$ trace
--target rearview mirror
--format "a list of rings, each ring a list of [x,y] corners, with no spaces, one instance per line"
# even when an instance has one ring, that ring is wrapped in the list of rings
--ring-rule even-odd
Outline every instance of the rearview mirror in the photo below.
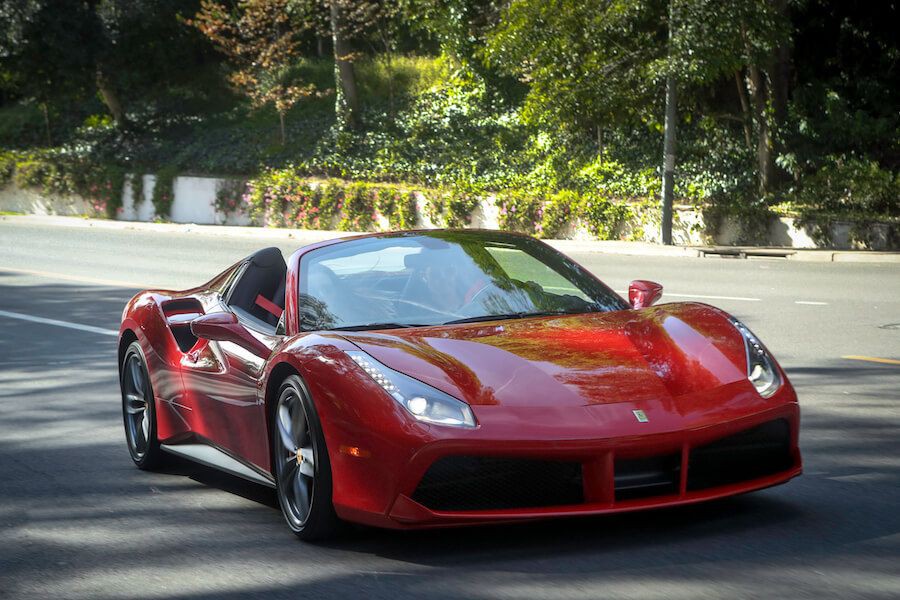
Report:
[[[663,291],[663,286],[655,282],[644,280],[635,280],[630,283],[628,295],[629,301],[635,309],[644,308],[650,306],[656,302],[661,298]]]
[[[192,320],[190,325],[191,331],[196,337],[212,341],[224,341],[231,342],[261,357],[269,356],[270,349],[249,332],[239,321],[234,313],[228,312],[218,312],[204,315]]]

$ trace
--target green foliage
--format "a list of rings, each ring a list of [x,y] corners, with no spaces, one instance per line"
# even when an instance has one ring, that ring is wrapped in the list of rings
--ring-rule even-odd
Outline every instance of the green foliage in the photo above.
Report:
[[[496,194],[495,203],[499,210],[499,224],[501,229],[516,231],[532,234],[537,232],[542,223],[543,213],[543,204],[540,198],[529,193],[512,190],[507,190]]]
[[[392,186],[378,186],[375,192],[375,207],[378,213],[385,216],[388,220],[390,228],[394,230],[404,230],[416,227],[417,221],[417,200],[415,191],[404,191]]]
[[[122,207],[122,197],[126,176],[124,169],[117,165],[92,162],[79,157],[58,152],[40,151],[38,152],[7,152],[0,154],[0,183],[12,182],[20,188],[36,188],[45,194],[70,195],[78,195],[88,202],[94,215],[115,218]]]
[[[16,156],[14,153],[6,151],[7,152],[0,152],[0,187],[3,187],[9,183],[12,179],[16,169]]]
[[[502,21],[489,37],[488,53],[491,61],[507,73],[528,80],[530,84],[523,109],[525,121],[540,126],[592,132],[597,126],[637,119],[646,110],[656,90],[647,84],[649,64],[665,55],[664,37],[659,34],[666,5],[661,2],[629,2],[621,0],[600,3],[569,1],[522,0],[511,4]]]
[[[227,220],[228,217],[241,211],[246,200],[245,194],[247,186],[247,181],[240,179],[228,179],[219,181],[214,202],[216,212],[222,215]]]
[[[417,220],[416,197],[417,191],[392,185],[345,181],[333,179],[324,182],[310,179],[293,170],[279,170],[271,169],[259,177],[249,181],[236,209],[245,210],[256,223],[296,228],[353,231],[367,231],[379,228],[379,216],[383,216],[391,229],[410,229],[415,227]]]
[[[801,176],[794,186],[788,189],[787,202],[781,205],[781,209],[807,216],[817,215],[822,217],[868,219],[900,217],[900,174],[881,168],[877,162],[852,156],[840,155],[831,155],[824,158],[817,168]]]
[[[131,174],[128,178],[128,182],[131,188],[133,205],[138,204],[144,200],[144,179],[142,174]]]
[[[121,167],[114,165],[98,165],[88,164],[77,177],[75,191],[89,202],[96,216],[104,216],[111,219],[115,218],[122,207],[122,200],[126,178],[126,173]]]
[[[569,190],[563,190],[552,195],[544,205],[541,220],[537,227],[536,233],[541,237],[548,238],[558,238],[578,213],[581,202],[576,192]]]
[[[460,228],[465,227],[471,224],[472,216],[473,212],[480,202],[480,198],[475,189],[467,186],[457,186],[450,189],[446,202],[447,211],[445,217],[447,226],[453,228]]]
[[[334,62],[327,44],[314,59],[317,37],[327,33],[327,17],[313,1],[265,2],[290,11],[270,13],[290,39],[291,55],[261,87],[309,83],[322,92],[283,109],[286,143],[280,143],[278,109],[259,107],[229,90],[222,59],[197,29],[184,23],[200,6],[199,0],[116,0],[60,6],[47,0],[0,0],[6,26],[0,34],[0,147],[0,169],[0,180],[59,194],[81,193],[99,213],[116,215],[125,173],[161,173],[152,198],[162,219],[169,213],[174,173],[188,171],[238,179],[218,190],[215,204],[222,215],[246,210],[256,222],[293,227],[336,229],[410,228],[417,223],[416,194],[425,195],[423,213],[439,226],[466,227],[480,198],[496,196],[502,227],[548,237],[564,234],[573,220],[600,237],[623,235],[622,219],[654,226],[659,220],[663,79],[671,72],[679,79],[678,155],[676,165],[676,203],[701,207],[710,221],[738,220],[744,241],[761,240],[773,212],[810,219],[897,220],[900,129],[895,6],[853,3],[689,0],[516,0],[413,0],[353,3],[354,63],[363,108],[360,129],[345,130],[335,123]],[[763,193],[758,184],[760,130],[764,123],[772,130],[766,145],[779,168]],[[760,70],[767,90],[759,107],[749,84],[752,68]],[[109,94],[122,105],[127,127],[113,119]],[[774,64],[788,56],[791,76],[782,81]],[[140,197],[141,178],[134,178],[131,190]],[[774,92],[783,82],[788,92],[780,100]]]
[[[174,200],[174,182],[179,173],[179,169],[174,166],[165,166],[157,172],[151,198],[157,219],[161,220],[165,220],[169,218],[171,211],[171,207]]]
[[[614,239],[624,221],[632,214],[627,204],[612,202],[597,193],[580,194],[571,190],[562,190],[547,197],[516,191],[506,191],[498,194],[495,201],[499,209],[500,229],[523,232],[547,238],[552,238],[558,235],[577,220],[587,229],[590,234],[600,239]]]
[[[629,215],[629,210],[626,205],[615,203],[604,197],[597,194],[591,194],[583,196],[579,205],[579,217],[585,225],[589,233],[599,239],[613,239],[618,228]]]
[[[341,207],[341,218],[337,228],[342,231],[369,231],[376,219],[374,203],[374,195],[369,185],[362,183],[352,183],[344,189],[344,201]]]

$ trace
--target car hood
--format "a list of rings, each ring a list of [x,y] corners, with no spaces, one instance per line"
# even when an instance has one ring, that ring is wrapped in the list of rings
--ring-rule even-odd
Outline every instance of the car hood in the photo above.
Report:
[[[342,332],[342,336],[390,368],[409,375],[473,405],[498,405],[521,407],[555,407],[601,405],[629,401],[677,399],[746,379],[746,358],[743,339],[722,311],[703,304],[677,303],[642,309],[557,317],[543,317],[435,327],[403,329],[375,332]]]

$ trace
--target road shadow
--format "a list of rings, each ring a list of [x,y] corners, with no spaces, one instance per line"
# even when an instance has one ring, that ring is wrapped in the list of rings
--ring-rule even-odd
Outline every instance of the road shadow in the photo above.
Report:
[[[329,543],[305,544],[295,539],[283,522],[271,490],[174,458],[162,472],[141,472],[132,465],[125,448],[115,367],[115,338],[4,319],[0,355],[0,596],[228,598],[247,597],[431,597],[593,597],[588,590],[608,590],[611,597],[634,597],[646,584],[658,584],[666,597],[722,596],[726,590],[753,591],[760,577],[789,597],[798,574],[814,568],[842,574],[844,566],[873,582],[890,582],[884,560],[900,558],[899,470],[894,458],[899,441],[897,419],[888,417],[898,388],[895,370],[831,361],[789,371],[801,397],[813,387],[827,399],[821,407],[804,409],[802,439],[807,474],[786,485],[753,494],[695,506],[627,514],[452,530],[384,531],[358,527]],[[131,290],[78,286],[30,286],[0,286],[0,308],[59,318],[59,298],[65,296],[69,319],[112,329]],[[809,581],[817,596],[852,597],[855,590],[825,577]],[[865,392],[865,403],[844,392],[848,385]]]

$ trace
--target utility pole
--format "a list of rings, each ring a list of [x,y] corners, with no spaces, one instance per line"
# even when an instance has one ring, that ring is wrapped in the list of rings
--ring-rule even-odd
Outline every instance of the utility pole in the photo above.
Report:
[[[666,79],[666,98],[664,128],[664,152],[662,190],[662,216],[661,231],[662,243],[666,245],[673,245],[672,235],[674,184],[674,174],[676,150],[676,130],[677,114],[676,79],[671,61],[673,54],[673,32],[674,28],[673,21],[674,5],[676,0],[669,0],[669,30],[668,51],[670,62]]]

